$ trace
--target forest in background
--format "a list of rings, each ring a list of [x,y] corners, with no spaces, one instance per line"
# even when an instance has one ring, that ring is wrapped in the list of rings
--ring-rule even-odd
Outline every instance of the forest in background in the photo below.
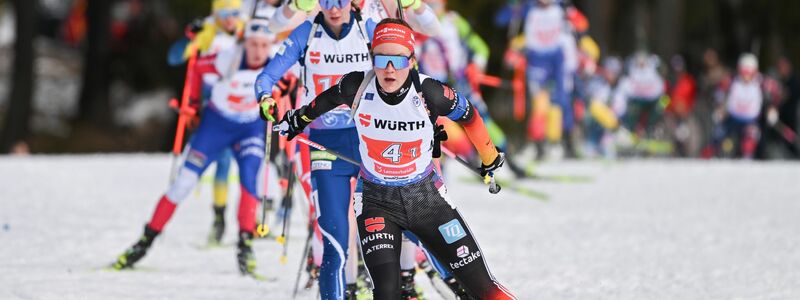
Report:
[[[119,110],[132,107],[133,102],[157,90],[165,90],[163,110],[168,112],[167,99],[180,93],[184,69],[167,66],[165,57],[168,46],[182,34],[184,25],[196,18],[208,15],[210,2],[191,0],[78,0],[72,1],[42,0],[38,1],[0,0],[0,22],[7,26],[3,19],[15,14],[14,40],[0,48],[3,60],[0,78],[6,87],[0,91],[0,152],[8,152],[21,141],[38,153],[129,151],[165,151],[171,142],[174,120],[169,118],[134,126],[122,124],[116,120]],[[666,59],[677,53],[685,56],[690,70],[698,71],[705,48],[716,49],[727,66],[733,66],[740,53],[755,52],[759,56],[762,72],[769,72],[779,56],[788,56],[794,63],[800,59],[800,44],[794,32],[800,25],[800,1],[784,0],[749,1],[741,0],[662,1],[648,0],[577,0],[573,3],[588,16],[591,25],[589,33],[597,40],[603,54],[626,56],[637,50],[646,49]],[[508,39],[505,29],[494,27],[493,16],[505,3],[500,1],[472,0],[468,1],[449,1],[448,6],[462,14],[491,47],[489,74],[503,74],[501,61]],[[49,83],[43,78],[51,72],[43,64],[49,57],[66,66],[73,66],[57,80],[73,79],[75,92],[65,96],[60,81]],[[64,112],[52,114],[42,113],[49,107],[63,102],[75,103]],[[48,84],[52,86],[50,94],[44,95],[39,91]],[[503,101],[491,96],[494,91],[488,90],[488,101]],[[75,1],[86,6],[76,10]],[[61,120],[48,126],[35,124],[51,124],[54,118]],[[74,30],[83,36],[70,36]]]

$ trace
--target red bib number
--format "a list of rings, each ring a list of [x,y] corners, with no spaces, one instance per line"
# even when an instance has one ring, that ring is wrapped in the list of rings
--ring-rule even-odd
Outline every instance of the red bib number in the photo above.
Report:
[[[315,94],[318,95],[329,88],[339,80],[343,75],[325,75],[313,74],[312,81],[313,79],[315,90]]]
[[[390,166],[407,165],[419,157],[422,141],[421,139],[408,142],[386,141],[371,139],[363,135],[361,137],[365,144],[368,150],[368,155],[376,164],[374,170],[381,174],[395,176],[406,175],[416,171],[416,166],[413,164],[407,167],[401,168],[395,168]]]

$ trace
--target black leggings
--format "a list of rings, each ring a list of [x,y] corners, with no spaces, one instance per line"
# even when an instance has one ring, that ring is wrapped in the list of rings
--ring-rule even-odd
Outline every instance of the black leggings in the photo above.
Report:
[[[374,285],[373,293],[374,299],[400,299],[400,249],[403,230],[411,231],[439,261],[452,271],[455,277],[474,299],[515,299],[512,295],[493,278],[485,262],[483,254],[465,221],[447,197],[445,187],[437,174],[433,173],[417,183],[397,187],[375,184],[365,180],[362,199],[358,200],[355,207],[361,247],[365,263]]]

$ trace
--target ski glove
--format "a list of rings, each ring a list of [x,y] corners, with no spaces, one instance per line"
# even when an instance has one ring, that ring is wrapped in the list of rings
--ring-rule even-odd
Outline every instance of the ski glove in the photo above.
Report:
[[[432,158],[441,158],[441,142],[447,141],[448,137],[447,133],[444,128],[444,125],[436,125],[434,129],[434,137],[433,142],[434,144],[432,152]]]
[[[412,8],[410,9],[415,10],[417,9],[421,6],[422,2],[422,0],[402,0],[400,1],[403,8]]]
[[[292,110],[287,111],[287,112],[279,123],[274,130],[280,131],[280,134],[286,136],[288,140],[292,140],[294,137],[303,132],[304,128],[313,121],[304,115],[306,107],[301,107],[300,109]]]
[[[263,95],[259,103],[260,105],[260,116],[262,120],[271,122],[275,122],[276,119],[275,114],[275,110],[276,102],[271,96]]]
[[[295,12],[300,11],[306,12],[307,13],[313,10],[316,6],[318,2],[318,0],[293,0],[288,4],[290,9]]]
[[[481,167],[477,169],[480,173],[481,177],[484,177],[490,173],[493,173],[503,165],[505,161],[505,154],[502,152],[498,152],[497,156],[491,164],[487,165],[481,164]]]

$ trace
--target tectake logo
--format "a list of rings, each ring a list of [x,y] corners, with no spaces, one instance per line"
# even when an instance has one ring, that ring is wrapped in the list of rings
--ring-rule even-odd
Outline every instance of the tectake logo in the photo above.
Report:
[[[319,64],[321,55],[321,52],[317,51],[311,51],[309,52],[310,58],[310,62],[313,64]]]
[[[367,127],[369,127],[371,124],[372,116],[368,114],[359,114],[359,120],[362,126]]]
[[[383,217],[372,217],[374,218],[369,218],[365,219],[364,224],[365,222],[365,229],[369,232],[375,232],[383,230],[385,227],[385,222]]]
[[[465,231],[460,223],[457,219],[454,219],[438,227],[439,230],[445,240],[447,244],[451,244],[461,239],[467,235]]]
[[[460,246],[462,247],[457,248],[457,253],[456,253],[458,257],[463,258],[470,255],[469,250],[469,249],[466,245]]]
[[[481,258],[481,251],[477,251],[472,253],[467,252],[466,251],[467,255],[461,256],[459,253],[460,260],[454,263],[452,262],[449,263],[451,269],[455,270],[466,266],[472,262],[477,260]]]

